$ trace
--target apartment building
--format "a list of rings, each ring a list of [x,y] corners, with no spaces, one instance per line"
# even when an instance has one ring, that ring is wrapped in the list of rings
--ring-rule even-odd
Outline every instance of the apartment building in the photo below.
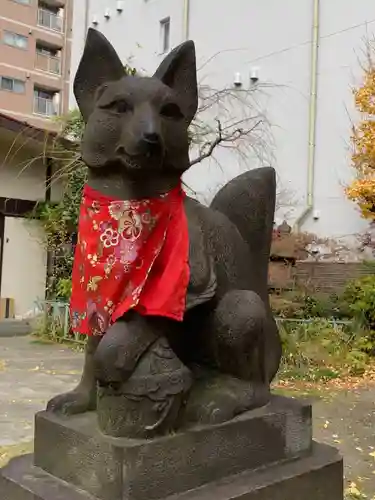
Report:
[[[0,297],[12,299],[14,314],[22,317],[35,307],[36,302],[44,299],[47,269],[47,255],[43,240],[43,234],[38,223],[30,221],[27,216],[39,201],[59,199],[61,186],[58,182],[51,185],[51,179],[56,171],[56,166],[45,154],[45,146],[58,125],[54,118],[68,110],[72,7],[72,0],[0,0]]]
[[[216,89],[228,88],[245,90],[254,89],[254,81],[260,90],[255,96],[271,127],[271,137],[266,137],[268,151],[267,160],[260,154],[246,157],[247,169],[272,161],[278,173],[280,188],[287,198],[277,214],[280,221],[285,217],[290,224],[320,235],[348,239],[367,228],[356,209],[345,197],[344,187],[353,174],[350,165],[350,137],[352,121],[357,119],[353,103],[352,87],[360,82],[362,77],[361,61],[364,57],[365,43],[375,35],[375,13],[373,0],[243,0],[220,1],[216,0],[86,0],[75,4],[72,52],[72,76],[76,70],[83,48],[86,29],[91,26],[104,33],[113,44],[123,60],[129,60],[137,68],[151,74],[169,49],[188,38],[196,42],[199,81]],[[213,189],[243,170],[244,166],[233,151],[222,148],[216,155],[193,167],[186,175],[185,182],[204,200],[213,195]],[[71,107],[76,105],[71,94]]]
[[[40,128],[56,128],[56,122],[52,118],[67,111],[69,99],[69,74],[70,66],[72,10],[72,0],[0,0],[0,112]]]

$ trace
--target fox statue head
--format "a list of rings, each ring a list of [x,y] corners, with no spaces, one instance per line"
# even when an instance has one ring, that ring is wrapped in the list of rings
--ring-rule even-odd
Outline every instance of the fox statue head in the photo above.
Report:
[[[113,47],[103,35],[94,29],[89,29],[83,55],[78,68],[74,83],[74,92],[80,110],[86,125],[82,143],[82,158],[91,171],[95,171],[100,175],[113,171],[128,178],[158,178],[163,177],[172,181],[179,178],[189,167],[189,147],[188,128],[197,110],[198,100],[195,49],[193,41],[188,41],[177,47],[166,56],[152,77],[129,76],[125,74],[124,66]]]

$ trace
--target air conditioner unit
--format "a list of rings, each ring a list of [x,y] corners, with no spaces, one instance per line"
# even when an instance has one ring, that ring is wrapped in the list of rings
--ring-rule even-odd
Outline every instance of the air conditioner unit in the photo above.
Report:
[[[110,9],[106,9],[104,15],[104,16],[107,20],[110,19],[111,15]]]
[[[120,0],[118,0],[117,3],[116,8],[119,13],[121,13],[123,11],[124,7],[124,2]]]

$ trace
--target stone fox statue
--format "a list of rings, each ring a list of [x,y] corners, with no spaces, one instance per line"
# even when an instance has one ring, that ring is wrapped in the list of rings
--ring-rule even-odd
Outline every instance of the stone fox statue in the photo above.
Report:
[[[272,167],[247,171],[227,184],[208,207],[185,195],[181,187],[181,176],[190,167],[188,128],[196,113],[198,104],[195,47],[193,41],[187,41],[170,52],[161,63],[153,77],[126,76],[122,62],[107,39],[96,30],[90,29],[74,84],[74,92],[86,125],[82,143],[82,157],[89,171],[82,201],[74,268],[71,310],[73,329],[88,335],[82,380],[75,390],[51,399],[47,410],[69,414],[74,414],[96,409],[101,389],[158,400],[158,390],[167,399],[183,393],[176,416],[184,408],[194,420],[207,422],[224,421],[246,410],[268,403],[270,383],[278,369],[281,353],[280,338],[269,307],[267,287],[268,264],[275,204],[275,175]],[[149,380],[142,390],[132,381],[137,379],[137,370],[142,371],[138,380]],[[167,363],[172,364],[182,376],[173,380],[173,370]],[[161,406],[165,416],[172,407]],[[152,390],[149,381],[158,381]]]

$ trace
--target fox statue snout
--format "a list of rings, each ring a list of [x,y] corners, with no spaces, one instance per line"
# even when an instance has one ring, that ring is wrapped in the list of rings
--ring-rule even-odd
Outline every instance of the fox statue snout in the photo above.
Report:
[[[123,163],[125,168],[136,168],[149,167],[151,163],[153,167],[161,167],[165,154],[165,144],[162,135],[160,119],[155,111],[148,105],[144,104],[141,109],[132,112],[130,117],[123,116],[123,129],[115,151],[116,159]]]

